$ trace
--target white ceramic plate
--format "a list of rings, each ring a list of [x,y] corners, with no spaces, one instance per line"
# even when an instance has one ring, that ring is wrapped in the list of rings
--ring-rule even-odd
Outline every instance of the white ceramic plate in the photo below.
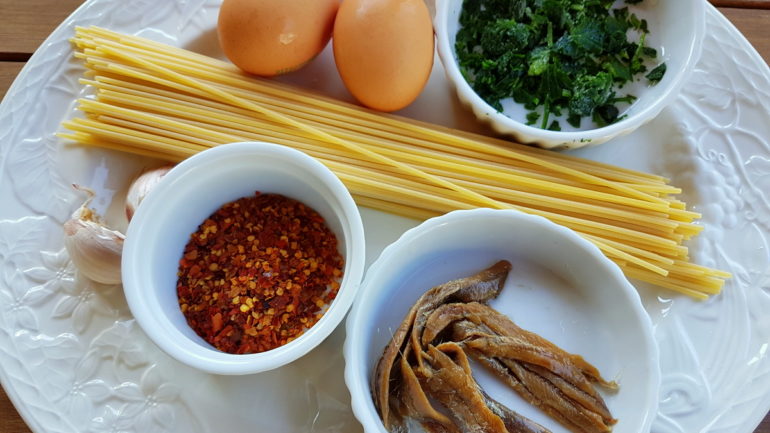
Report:
[[[342,327],[321,346],[289,366],[263,374],[236,378],[206,375],[175,362],[158,350],[133,322],[119,287],[96,286],[79,280],[62,246],[61,224],[82,200],[69,186],[74,182],[98,189],[102,200],[96,203],[116,225],[121,225],[121,200],[110,201],[124,193],[130,176],[151,162],[138,157],[65,145],[53,135],[61,120],[73,116],[74,99],[83,91],[78,81],[82,68],[72,57],[68,41],[74,26],[95,24],[219,56],[214,27],[219,0],[91,0],[65,21],[34,55],[7,94],[0,111],[0,380],[22,415],[35,432],[203,432],[207,431],[358,432],[361,428],[353,418],[343,380]],[[637,284],[657,331],[663,376],[660,408],[653,432],[751,433],[770,407],[770,359],[766,356],[770,335],[770,176],[770,70],[740,34],[715,9],[708,7],[703,57],[678,101],[647,126],[614,142],[579,152],[583,156],[665,175],[687,192],[682,197],[704,214],[705,230],[691,248],[698,262],[734,273],[723,294],[705,302],[697,302]],[[459,104],[437,61],[426,92],[402,114],[465,129],[479,129],[474,117]],[[368,264],[388,244],[418,222],[364,209]],[[283,78],[349,101],[337,75],[329,48],[297,75]]]

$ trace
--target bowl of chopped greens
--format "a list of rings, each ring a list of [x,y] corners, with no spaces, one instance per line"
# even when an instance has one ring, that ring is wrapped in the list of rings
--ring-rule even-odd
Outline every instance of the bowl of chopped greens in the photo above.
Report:
[[[704,2],[700,0],[662,1],[658,0],[464,0],[436,2],[435,28],[438,40],[438,52],[450,80],[456,86],[459,98],[471,107],[478,118],[488,123],[499,133],[511,136],[518,141],[546,148],[571,149],[605,142],[615,137],[629,133],[658,115],[665,106],[674,100],[699,57],[704,28]]]

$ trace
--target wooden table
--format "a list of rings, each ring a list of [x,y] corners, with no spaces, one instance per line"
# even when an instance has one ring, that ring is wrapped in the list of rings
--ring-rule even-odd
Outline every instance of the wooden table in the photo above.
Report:
[[[33,52],[54,28],[78,6],[82,4],[83,0],[0,0],[0,99],[4,96],[9,87]],[[733,22],[755,47],[766,61],[770,63],[770,33],[767,29],[770,25],[770,0],[748,0],[744,1],[712,0],[724,15]],[[2,390],[0,390],[0,433],[29,433],[30,431]],[[770,415],[768,415],[758,427],[755,433],[770,433]]]

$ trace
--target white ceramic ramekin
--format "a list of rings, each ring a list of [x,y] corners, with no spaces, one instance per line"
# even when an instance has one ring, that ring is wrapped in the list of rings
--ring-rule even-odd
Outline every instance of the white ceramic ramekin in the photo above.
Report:
[[[206,150],[182,162],[171,170],[141,203],[128,228],[122,261],[123,283],[128,304],[139,325],[162,350],[181,362],[211,373],[235,375],[254,373],[277,368],[302,356],[322,342],[344,318],[358,291],[364,268],[365,246],[363,227],[358,210],[347,189],[329,169],[302,152],[274,144],[260,143],[233,143]],[[205,219],[224,204],[242,197],[254,195],[256,191],[263,193],[277,193],[300,201],[317,211],[337,237],[340,251],[345,260],[344,274],[338,294],[321,319],[298,338],[285,345],[263,353],[238,355],[221,352],[207,343],[189,327],[179,307],[176,289],[178,264],[190,236]]]

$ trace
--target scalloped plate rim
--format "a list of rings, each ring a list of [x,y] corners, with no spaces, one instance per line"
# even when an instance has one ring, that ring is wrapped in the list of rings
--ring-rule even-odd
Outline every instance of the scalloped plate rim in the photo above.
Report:
[[[89,0],[80,6],[55,29],[45,40],[25,65],[7,91],[6,96],[0,104],[0,119],[4,115],[5,111],[10,109],[11,100],[19,91],[30,70],[47,54],[52,44],[70,37],[64,32],[68,33],[83,11],[102,0]],[[20,397],[15,385],[15,379],[11,377],[4,368],[0,368],[0,382],[9,398],[27,424],[33,431],[40,432],[44,431],[38,419],[33,416],[27,403]],[[756,50],[731,22],[725,18],[713,5],[707,4],[707,14],[714,16],[734,35],[738,35],[738,40],[744,52],[748,54],[754,62],[760,69],[760,74],[764,77],[770,79],[770,67],[764,61]],[[751,420],[746,420],[739,425],[753,425],[752,432],[770,410],[770,390],[767,390],[761,403],[757,407],[761,409],[752,411]],[[0,165],[0,176],[5,174],[5,160],[0,160],[4,164]],[[14,343],[14,348],[18,353],[18,349]],[[69,421],[67,427],[73,427]]]

